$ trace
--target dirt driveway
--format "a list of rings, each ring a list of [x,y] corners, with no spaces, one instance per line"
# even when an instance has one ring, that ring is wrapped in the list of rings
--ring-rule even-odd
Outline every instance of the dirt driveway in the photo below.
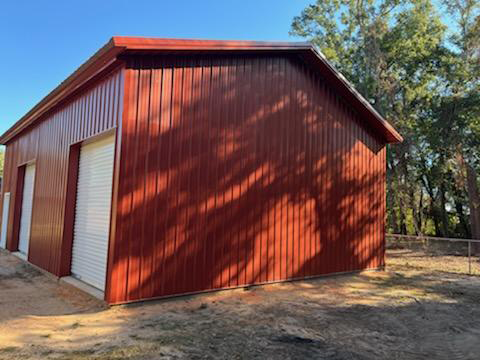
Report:
[[[60,284],[32,269],[13,256],[2,252],[0,256],[0,359],[148,359],[179,358],[298,359],[305,358],[330,359],[479,359],[480,353],[480,278],[414,269],[396,264],[386,272],[373,272],[243,289],[110,308],[69,286]]]

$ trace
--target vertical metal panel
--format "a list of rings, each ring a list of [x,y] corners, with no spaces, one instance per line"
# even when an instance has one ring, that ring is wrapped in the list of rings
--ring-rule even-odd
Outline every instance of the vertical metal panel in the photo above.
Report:
[[[61,259],[66,255],[61,253],[65,216],[68,164],[70,145],[76,143],[117,126],[118,118],[123,105],[121,96],[123,89],[122,78],[123,74],[122,70],[118,69],[98,81],[72,98],[48,115],[36,125],[26,130],[8,142],[6,149],[4,186],[3,192],[10,192],[12,207],[16,202],[16,186],[19,166],[35,159],[36,167],[35,193],[33,203],[29,261],[44,269],[57,275],[61,275]],[[14,210],[9,213],[9,223],[7,235],[7,247],[11,250],[16,250],[17,245],[13,243],[13,227]],[[107,112],[102,104],[107,104],[108,100],[111,104],[111,111]],[[99,104],[96,108],[92,107],[96,100]],[[109,93],[101,89],[112,89]]]
[[[253,55],[139,56],[126,57],[125,92],[115,245],[112,255],[106,298],[112,303],[331,273],[383,266],[384,216],[385,146],[379,137],[366,128],[363,122],[343,100],[337,96],[323,79],[294,56],[273,54]]]

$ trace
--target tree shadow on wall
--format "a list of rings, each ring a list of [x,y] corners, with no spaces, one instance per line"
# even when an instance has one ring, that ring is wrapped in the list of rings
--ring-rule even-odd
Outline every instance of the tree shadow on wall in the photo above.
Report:
[[[127,97],[127,114],[122,142],[125,151],[121,167],[117,224],[110,293],[112,302],[162,296],[377,267],[383,265],[385,151],[382,143],[361,126],[361,121],[343,101],[336,97],[322,78],[295,56],[240,56],[235,58],[220,55],[176,58],[165,56],[140,60],[127,59],[127,69],[132,72],[131,98]]]

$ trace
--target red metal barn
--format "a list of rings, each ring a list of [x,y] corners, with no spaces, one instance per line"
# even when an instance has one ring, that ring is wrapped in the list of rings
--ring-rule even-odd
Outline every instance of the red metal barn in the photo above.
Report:
[[[402,141],[401,137],[309,43],[176,40],[115,37],[0,137],[6,149],[0,245],[25,257],[29,262],[59,277],[72,276],[103,292],[107,303],[118,303],[181,294],[381,267],[384,263],[385,178],[386,144]]]

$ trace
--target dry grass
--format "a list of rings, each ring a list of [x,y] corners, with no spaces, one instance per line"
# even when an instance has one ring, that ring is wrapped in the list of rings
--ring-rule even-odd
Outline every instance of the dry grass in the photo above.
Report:
[[[425,263],[418,263],[419,257],[408,258],[408,265],[400,262],[399,254],[392,251],[386,272],[372,272],[227,291],[174,299],[107,308],[70,287],[61,285],[38,273],[28,275],[30,270],[10,255],[0,253],[0,359],[120,359],[231,358],[293,359],[306,358],[330,359],[477,359],[480,352],[480,326],[477,320],[480,316],[480,278],[427,269],[423,265],[432,264],[432,258]],[[435,258],[435,265],[444,264],[444,260]]]
[[[432,252],[416,249],[412,250],[408,249],[390,249],[388,252],[388,264],[389,266],[398,270],[402,268],[409,269],[415,269],[427,271],[432,271],[466,275],[470,274],[476,276],[480,276],[480,262],[478,258],[474,257],[471,258],[470,267],[469,266],[469,260],[467,256],[453,255],[444,255],[437,252]]]

